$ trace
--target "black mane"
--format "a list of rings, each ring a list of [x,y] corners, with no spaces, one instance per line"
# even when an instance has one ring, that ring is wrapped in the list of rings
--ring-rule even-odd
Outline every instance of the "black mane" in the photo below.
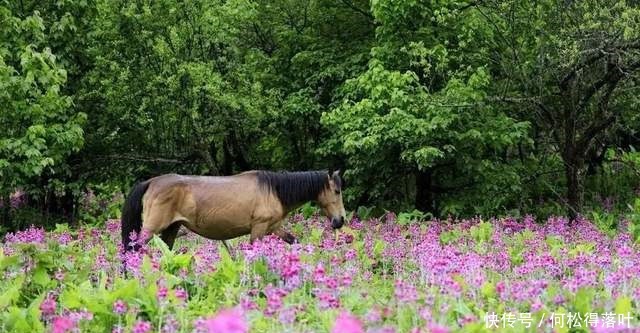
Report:
[[[257,171],[257,177],[259,186],[264,190],[270,191],[275,194],[286,209],[290,209],[305,202],[316,200],[321,191],[329,185],[328,171],[281,172],[263,171]]]

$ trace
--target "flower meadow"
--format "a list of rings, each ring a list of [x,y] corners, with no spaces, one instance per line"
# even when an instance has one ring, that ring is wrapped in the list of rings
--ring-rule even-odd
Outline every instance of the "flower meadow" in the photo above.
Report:
[[[250,245],[246,237],[231,241],[233,257],[228,254],[220,242],[205,239],[190,233],[178,239],[172,252],[156,236],[138,253],[121,254],[119,220],[109,220],[102,226],[70,230],[64,225],[49,233],[34,227],[5,236],[0,249],[0,330],[10,332],[211,332],[231,333],[252,332],[323,332],[342,333],[375,332],[640,332],[640,248],[625,231],[609,237],[586,220],[578,220],[570,225],[565,218],[554,217],[542,222],[530,217],[522,218],[452,220],[399,223],[392,212],[381,217],[364,220],[354,217],[341,231],[331,231],[324,218],[316,215],[306,218],[299,214],[290,217],[287,225],[300,242],[290,245],[271,235]],[[122,273],[123,261],[127,263],[128,274]]]

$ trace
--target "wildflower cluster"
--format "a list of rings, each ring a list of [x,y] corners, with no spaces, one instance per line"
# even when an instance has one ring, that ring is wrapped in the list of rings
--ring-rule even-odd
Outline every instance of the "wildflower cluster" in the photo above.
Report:
[[[48,232],[34,227],[6,235],[0,247],[0,295],[0,327],[10,331],[25,328],[58,332],[225,332],[229,333],[298,331],[357,332],[451,332],[459,330],[482,332],[521,330],[534,327],[546,332],[578,323],[595,332],[613,332],[640,326],[636,315],[640,300],[640,247],[623,231],[612,237],[602,233],[587,220],[578,220],[570,226],[565,218],[555,217],[538,224],[533,217],[485,220],[435,221],[398,225],[394,213],[378,219],[361,220],[355,216],[341,231],[333,232],[322,217],[316,216],[306,220],[296,214],[289,222],[300,243],[290,245],[271,235],[251,244],[243,238],[231,242],[236,258],[232,259],[221,244],[190,233],[177,240],[173,251],[168,250],[158,237],[140,243],[142,250],[121,255],[120,233],[118,221],[108,220],[103,227]],[[624,327],[610,320],[624,315]],[[133,235],[136,243],[149,235]],[[596,321],[589,313],[602,314]]]

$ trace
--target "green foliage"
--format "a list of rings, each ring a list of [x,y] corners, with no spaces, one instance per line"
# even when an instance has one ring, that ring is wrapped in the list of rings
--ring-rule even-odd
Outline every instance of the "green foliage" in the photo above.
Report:
[[[356,213],[358,217],[362,220],[366,220],[371,218],[372,216],[373,218],[373,210],[376,208],[372,207],[361,206],[357,208]]]
[[[444,245],[451,244],[456,242],[464,235],[462,235],[457,231],[454,230],[450,231],[442,232],[439,237],[440,243]]]
[[[592,220],[595,225],[602,231],[607,234],[611,236],[615,234],[617,230],[618,219],[616,215],[604,212],[592,211]]]
[[[632,207],[631,208],[631,213],[629,216],[629,231],[636,243],[640,242],[640,198],[636,198]]]
[[[592,310],[593,299],[595,296],[595,291],[591,288],[585,287],[579,289],[575,295],[573,303],[573,307],[576,312],[583,314],[591,313],[593,309]]]
[[[79,220],[83,223],[93,225],[98,225],[103,224],[110,219],[119,219],[121,213],[122,205],[124,201],[124,197],[117,187],[109,184],[99,184],[97,185],[88,187],[80,196],[77,215]]]
[[[408,3],[401,5],[378,1],[373,4],[372,10],[380,25],[377,30],[378,42],[372,49],[372,57],[366,71],[345,83],[341,90],[341,100],[333,111],[323,115],[322,121],[334,134],[327,142],[329,147],[346,155],[350,166],[345,175],[353,181],[347,197],[353,198],[365,190],[371,199],[383,198],[412,182],[420,172],[429,172],[438,182],[423,185],[428,189],[435,186],[457,188],[469,187],[468,183],[480,183],[473,188],[479,192],[496,178],[513,176],[495,160],[495,153],[518,143],[527,143],[527,123],[518,122],[491,106],[486,98],[491,76],[484,65],[476,62],[466,42],[442,43],[448,38],[474,39],[479,36],[467,35],[451,36],[451,32],[475,25],[478,17],[472,13],[456,16],[451,11],[454,4]],[[471,198],[458,196],[443,200],[442,207],[448,207],[437,213],[458,213],[478,212],[477,207],[471,206]],[[444,25],[434,29],[429,18],[433,12]],[[481,43],[472,52],[483,52]],[[478,34],[486,33],[479,29]],[[491,172],[498,169],[502,172]]]
[[[425,221],[427,218],[431,217],[430,214],[426,214],[418,210],[414,210],[410,212],[403,212],[397,215],[397,220],[395,221],[401,225],[405,225],[413,223],[417,223]]]
[[[309,218],[318,212],[318,211],[317,207],[310,202],[308,202],[301,206],[297,211],[302,214],[305,219]]]
[[[100,202],[117,187],[123,192],[136,180],[168,172],[219,175],[254,169],[343,169],[347,185],[343,194],[349,208],[370,207],[357,212],[361,218],[382,214],[385,208],[409,212],[415,208],[432,216],[566,214],[568,204],[579,210],[584,197],[587,209],[599,212],[603,201],[612,201],[615,214],[624,214],[640,179],[637,131],[639,127],[637,82],[640,54],[637,44],[640,12],[636,5],[622,1],[443,1],[348,0],[198,1],[23,0],[0,3],[0,127],[0,197],[3,228],[21,228],[30,221],[51,225],[59,221],[54,216],[75,214],[80,221],[95,224],[117,216],[116,202],[105,207],[91,205],[74,211],[87,189],[95,189]],[[9,195],[19,187],[31,197],[25,212],[9,210]],[[604,228],[614,227],[600,215],[594,218]],[[303,216],[311,215],[311,207],[305,206]]]
[[[493,235],[493,228],[492,224],[488,222],[483,221],[478,224],[471,227],[469,231],[472,238],[478,243],[482,243],[490,241]]]
[[[46,45],[45,34],[45,24],[37,11],[26,17],[17,17],[4,3],[0,8],[0,20],[3,26],[0,36],[0,104],[3,108],[0,114],[0,124],[3,130],[0,134],[0,192],[4,197],[17,187],[23,187],[41,175],[66,171],[66,158],[81,148],[84,141],[82,126],[87,118],[85,114],[71,110],[71,98],[63,93],[62,89],[67,80],[67,71],[56,62],[56,57]]]

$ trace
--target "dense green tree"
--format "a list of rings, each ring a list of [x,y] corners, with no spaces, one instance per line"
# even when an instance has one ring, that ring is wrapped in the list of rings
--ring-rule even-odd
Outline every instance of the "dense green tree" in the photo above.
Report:
[[[191,172],[215,174],[228,173],[233,169],[243,169],[249,166],[246,143],[256,132],[261,110],[269,108],[269,98],[264,98],[260,87],[242,65],[242,55],[234,46],[232,27],[227,26],[227,20],[233,20],[235,4],[198,1],[182,4],[170,1],[128,2],[109,2],[100,2],[98,10],[99,17],[91,41],[90,53],[94,60],[94,67],[85,79],[85,85],[78,97],[78,103],[96,112],[90,119],[87,150],[97,158],[109,160],[150,161],[156,160],[186,162],[195,157],[197,164]],[[185,170],[183,166],[178,165],[178,170]]]
[[[494,58],[501,66],[496,92],[500,100],[525,107],[511,107],[510,114],[532,122],[539,149],[533,153],[539,156],[550,153],[559,155],[565,174],[566,196],[558,198],[567,206],[571,217],[582,211],[584,179],[588,164],[600,161],[610,144],[621,142],[610,137],[620,135],[620,129],[627,133],[635,133],[633,117],[637,114],[637,84],[640,71],[640,8],[632,1],[560,1],[551,0],[538,2],[520,1],[487,1],[476,7],[483,14],[487,25],[494,28],[497,38],[492,40],[492,47],[501,51]]]
[[[9,7],[0,3],[0,21],[2,25],[0,31],[0,126],[2,130],[0,134],[0,196],[5,199],[4,210],[8,209],[7,200],[11,192],[17,188],[24,188],[33,192],[42,190],[33,184],[40,184],[41,177],[50,178],[54,175],[69,172],[66,159],[71,153],[80,149],[84,140],[82,126],[86,118],[86,114],[73,111],[71,97],[62,92],[67,79],[67,71],[61,67],[47,43],[47,28],[38,12],[34,12],[29,15],[16,16]]]
[[[363,204],[377,198],[385,199],[392,198],[404,199],[414,192],[413,203],[417,208],[434,213],[477,213],[485,209],[503,208],[504,203],[493,199],[492,208],[478,203],[480,197],[474,198],[475,194],[494,195],[500,187],[495,185],[508,182],[519,183],[514,169],[506,168],[501,157],[506,150],[520,142],[526,142],[527,123],[519,123],[492,106],[486,95],[491,82],[491,76],[483,60],[488,50],[486,42],[492,38],[491,31],[479,25],[479,14],[456,2],[410,2],[378,1],[373,4],[373,13],[377,22],[376,39],[368,69],[356,78],[349,80],[341,90],[342,102],[322,119],[328,127],[337,129],[329,144],[348,156],[349,168],[347,175],[354,180],[355,192],[366,194],[359,202]],[[447,201],[447,195],[457,195],[457,199]],[[468,194],[466,198],[459,197],[463,190]],[[437,196],[442,202],[441,207],[437,207]]]

